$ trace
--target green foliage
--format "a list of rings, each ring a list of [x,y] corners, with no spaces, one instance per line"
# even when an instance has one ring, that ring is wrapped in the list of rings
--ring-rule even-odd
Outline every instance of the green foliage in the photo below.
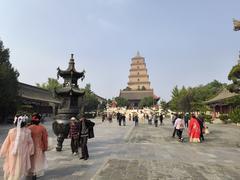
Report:
[[[86,112],[89,112],[96,111],[98,107],[99,103],[100,104],[96,96],[91,90],[91,86],[90,84],[86,84],[85,88],[84,91],[85,89],[85,94],[82,100],[81,104],[84,110],[82,111]]]
[[[180,90],[176,85],[174,88],[172,92],[172,98],[170,102],[169,102],[171,110],[176,111],[184,112],[199,111],[204,112],[208,110],[208,107],[203,103],[208,99],[214,97],[225,85],[215,80],[215,81],[212,82],[206,85],[205,86],[201,85],[200,86],[191,88],[192,87],[186,88],[183,86]]]
[[[9,49],[5,49],[3,45],[3,43],[0,39],[0,93],[0,122],[3,122],[4,118],[8,117],[7,116],[16,112],[17,105],[18,89],[18,79],[17,79],[19,75],[18,71],[13,68],[12,65],[9,60],[10,56],[9,53]]]
[[[229,117],[233,123],[240,123],[240,108],[237,108],[235,109],[231,112],[229,113]]]
[[[230,85],[229,84],[228,89],[231,93],[232,92],[240,93],[240,64],[239,64],[235,66],[231,69],[231,70],[228,76],[228,79],[232,81],[234,83]]]
[[[211,115],[203,114],[203,117],[206,123],[207,122],[212,123],[212,116]]]
[[[236,95],[238,96],[235,96],[231,98],[224,100],[224,103],[228,104],[232,106],[232,108],[236,108],[240,106],[240,95]]]
[[[141,108],[146,107],[150,107],[154,105],[154,101],[153,97],[146,97],[144,98],[140,101],[139,106]]]
[[[107,102],[107,104],[112,104],[112,100],[110,99],[108,99]]]
[[[176,85],[172,91],[172,98],[170,102],[169,101],[170,107],[173,111],[178,111],[178,105],[179,97],[180,95],[179,90],[177,86]]]
[[[165,113],[166,112],[167,112],[169,108],[169,105],[166,101],[162,100],[160,102],[161,107]]]
[[[223,121],[225,124],[229,123],[229,118],[228,114],[221,114],[219,117],[219,119]]]
[[[47,90],[53,91],[54,89],[62,87],[62,86],[58,81],[57,79],[52,78],[48,78],[48,82],[47,83],[43,83],[41,84],[37,83],[36,86]]]
[[[103,109],[106,109],[107,103],[107,101],[103,101],[103,102],[99,104],[99,109],[101,112],[105,110]]]
[[[120,107],[124,107],[129,105],[128,100],[124,98],[118,97],[116,97],[115,100],[117,102],[117,106]]]

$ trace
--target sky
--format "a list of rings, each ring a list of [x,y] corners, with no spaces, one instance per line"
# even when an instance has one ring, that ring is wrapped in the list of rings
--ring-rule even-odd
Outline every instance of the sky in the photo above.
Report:
[[[46,82],[49,77],[57,79],[57,67],[63,69],[67,68],[71,53],[73,53],[76,65],[78,71],[86,70],[86,77],[83,82],[79,81],[79,86],[83,87],[89,82],[93,91],[104,98],[111,98],[119,95],[120,90],[127,87],[131,59],[139,51],[145,58],[152,87],[156,95],[165,100],[170,100],[172,89],[176,86],[195,86],[208,83],[216,79],[221,82],[228,83],[227,76],[232,67],[237,63],[240,47],[240,32],[233,31],[232,18],[240,19],[240,0],[205,0],[199,1],[187,0],[86,0],[0,0],[0,38],[3,42],[5,47],[10,49],[10,61],[20,74],[19,81],[33,85]]]

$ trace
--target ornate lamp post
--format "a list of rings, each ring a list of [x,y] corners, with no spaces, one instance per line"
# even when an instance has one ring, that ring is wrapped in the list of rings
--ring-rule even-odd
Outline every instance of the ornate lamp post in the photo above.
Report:
[[[57,137],[57,141],[58,143],[56,149],[58,151],[62,151],[62,144],[65,138],[67,138],[69,131],[69,121],[71,117],[78,117],[80,108],[78,104],[79,97],[80,97],[84,96],[85,92],[80,90],[78,86],[78,79],[84,80],[85,76],[85,71],[79,72],[76,71],[73,56],[73,54],[71,54],[71,59],[70,59],[68,68],[64,71],[59,68],[56,70],[58,70],[57,77],[61,76],[64,80],[63,87],[55,90],[55,93],[63,100],[60,108],[59,109],[52,126],[54,132]]]

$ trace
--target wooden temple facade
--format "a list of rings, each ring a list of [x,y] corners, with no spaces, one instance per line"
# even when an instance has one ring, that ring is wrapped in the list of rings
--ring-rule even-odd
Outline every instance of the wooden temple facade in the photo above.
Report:
[[[55,98],[53,93],[47,90],[34,86],[19,82],[18,86],[19,88],[19,96],[20,106],[19,111],[21,111],[29,113],[38,112],[42,114],[47,114],[52,115],[50,114],[55,114],[57,108],[61,103],[61,101],[59,99]]]

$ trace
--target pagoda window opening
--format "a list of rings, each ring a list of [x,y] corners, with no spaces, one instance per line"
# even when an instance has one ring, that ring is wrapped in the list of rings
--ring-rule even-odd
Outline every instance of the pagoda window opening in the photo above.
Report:
[[[138,78],[138,83],[140,81]]]
[[[139,69],[139,66],[137,66],[137,69]]]
[[[141,73],[138,72],[137,74],[139,75]]]
[[[140,86],[138,86],[138,90],[140,90]]]

